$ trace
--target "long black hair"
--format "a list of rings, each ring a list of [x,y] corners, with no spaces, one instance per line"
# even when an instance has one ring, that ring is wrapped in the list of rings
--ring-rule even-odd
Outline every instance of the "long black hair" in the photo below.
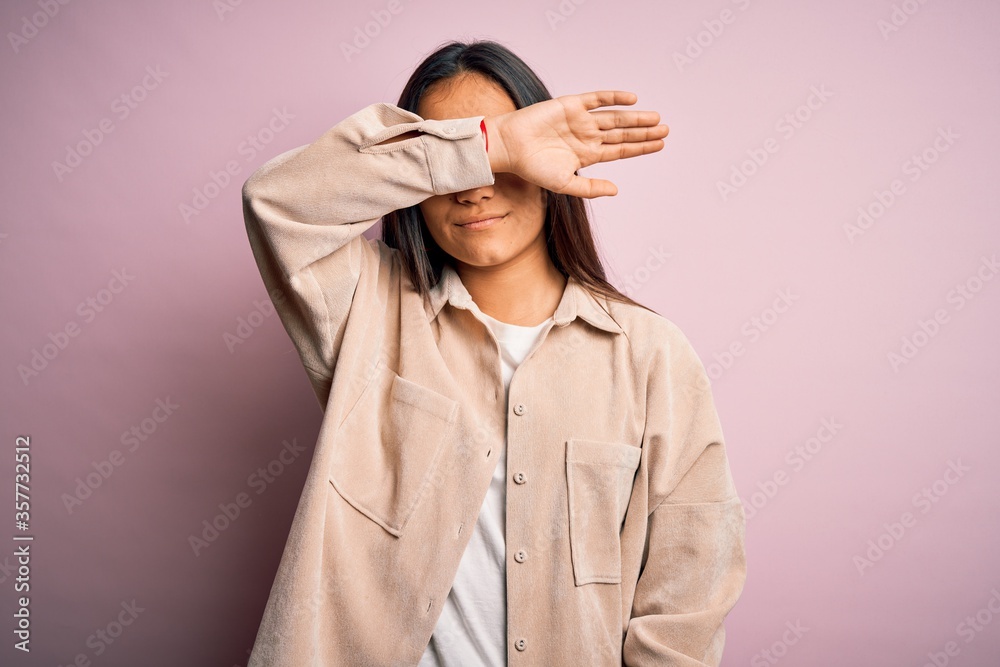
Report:
[[[494,82],[506,92],[517,109],[551,99],[550,93],[535,73],[525,62],[506,47],[494,41],[482,40],[469,42],[452,41],[440,47],[418,65],[403,88],[397,104],[402,109],[416,113],[422,97],[430,87],[439,82],[466,73],[477,73]],[[544,229],[549,254],[556,268],[565,276],[572,276],[586,288],[609,299],[639,306],[651,310],[622,293],[607,280],[604,268],[596,250],[588,213],[583,199],[543,189],[546,199]],[[382,222],[382,239],[385,244],[399,250],[414,285],[421,295],[426,295],[431,287],[439,281],[443,265],[450,259],[430,235],[418,204],[386,214]]]

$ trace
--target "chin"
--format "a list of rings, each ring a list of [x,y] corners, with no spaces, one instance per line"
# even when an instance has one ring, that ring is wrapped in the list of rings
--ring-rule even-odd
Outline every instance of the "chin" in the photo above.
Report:
[[[487,268],[502,265],[510,259],[509,257],[480,257],[463,258],[456,258],[465,265],[480,268]]]
[[[466,251],[454,253],[449,253],[452,258],[466,265],[482,268],[500,265],[506,263],[515,256],[508,251],[492,250],[485,248],[472,252]]]

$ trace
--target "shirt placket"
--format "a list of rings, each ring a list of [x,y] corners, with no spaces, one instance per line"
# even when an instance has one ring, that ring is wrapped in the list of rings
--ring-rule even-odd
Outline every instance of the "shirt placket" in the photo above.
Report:
[[[514,371],[509,386],[506,421],[507,462],[506,481],[506,538],[508,654],[508,664],[531,664],[532,627],[528,618],[517,606],[517,601],[525,598],[529,582],[540,579],[535,571],[545,562],[532,556],[531,547],[533,543],[528,519],[532,502],[539,503],[542,488],[537,486],[542,481],[531,475],[528,465],[527,449],[536,440],[533,436],[537,431],[537,403],[532,400],[535,393],[530,381],[530,369],[525,368],[542,347],[554,323],[550,323],[541,333],[537,343]]]
[[[504,423],[506,435],[506,465],[505,554],[507,589],[507,665],[534,663],[531,647],[533,640],[532,620],[517,605],[518,600],[531,598],[529,589],[534,581],[545,580],[536,570],[544,565],[545,559],[531,559],[532,534],[528,519],[532,514],[532,505],[543,504],[544,487],[537,486],[543,480],[533,478],[529,469],[528,449],[536,438],[540,414],[532,412],[533,400],[537,393],[530,383],[523,380],[529,373],[524,370],[544,345],[552,328],[569,325],[576,317],[575,303],[565,292],[552,321],[540,334],[537,342],[512,374],[507,395]],[[469,311],[487,331],[493,343],[491,372],[496,379],[498,396],[504,396],[499,342],[456,275],[447,275],[447,298],[453,307]]]

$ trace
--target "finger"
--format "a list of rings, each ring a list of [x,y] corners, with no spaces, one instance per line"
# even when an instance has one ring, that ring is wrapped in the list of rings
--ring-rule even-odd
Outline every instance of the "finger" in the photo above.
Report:
[[[586,109],[589,110],[603,106],[626,105],[634,104],[637,100],[637,95],[628,91],[607,90],[603,91],[595,91],[579,95],[580,98]]]
[[[602,137],[603,144],[630,143],[648,141],[665,138],[669,132],[668,126],[662,124],[653,127],[645,128],[620,128],[606,131]]]
[[[602,146],[599,152],[600,157],[599,162],[606,162],[648,154],[660,151],[664,146],[664,142],[661,138],[656,140],[631,143],[609,144]]]
[[[577,175],[573,175],[571,179],[559,192],[573,196],[585,198],[594,198],[602,196],[615,196],[618,192],[617,187],[610,181],[602,179],[596,179],[588,178]]]
[[[654,126],[660,123],[660,117],[657,111],[607,110],[605,111],[595,111],[591,113],[599,128],[603,130],[608,130],[620,127],[637,127]]]

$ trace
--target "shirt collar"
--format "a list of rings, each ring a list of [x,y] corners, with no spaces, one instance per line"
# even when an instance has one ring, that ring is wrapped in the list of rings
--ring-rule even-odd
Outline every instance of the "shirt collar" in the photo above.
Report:
[[[597,328],[613,333],[624,333],[622,329],[606,310],[606,299],[594,295],[573,277],[569,275],[563,295],[553,315],[554,324],[563,327],[578,316]],[[468,309],[475,304],[454,268],[446,262],[439,280],[431,289],[429,299],[430,310],[429,319],[436,317],[446,302],[457,308]]]

